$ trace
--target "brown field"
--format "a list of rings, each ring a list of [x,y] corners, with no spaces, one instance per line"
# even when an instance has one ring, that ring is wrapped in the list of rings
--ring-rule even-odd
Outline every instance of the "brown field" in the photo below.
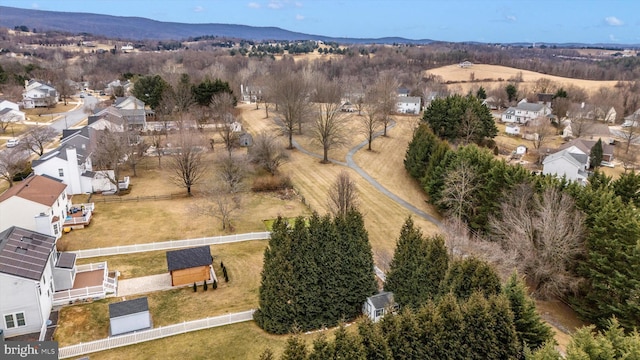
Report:
[[[575,79],[543,74],[535,72],[502,66],[481,64],[475,64],[468,68],[462,68],[457,65],[451,65],[429,70],[425,72],[442,77],[444,82],[450,81],[455,83],[449,85],[449,89],[461,93],[466,93],[470,90],[482,86],[486,89],[496,86],[505,86],[509,79],[515,77],[518,73],[522,73],[523,82],[519,83],[519,87],[533,89],[536,81],[541,78],[546,78],[556,83],[560,86],[566,87],[570,85],[576,86],[584,89],[588,92],[595,92],[601,87],[613,87],[619,81],[602,81]],[[470,77],[473,72],[475,81],[470,83]],[[503,81],[498,81],[498,79],[503,79]]]

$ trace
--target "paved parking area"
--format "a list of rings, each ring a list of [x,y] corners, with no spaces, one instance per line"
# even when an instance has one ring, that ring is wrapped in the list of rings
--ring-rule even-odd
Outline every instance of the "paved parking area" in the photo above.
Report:
[[[164,274],[160,274],[121,280],[118,281],[117,296],[124,296],[147,293],[157,291],[171,289],[171,278],[169,272]]]

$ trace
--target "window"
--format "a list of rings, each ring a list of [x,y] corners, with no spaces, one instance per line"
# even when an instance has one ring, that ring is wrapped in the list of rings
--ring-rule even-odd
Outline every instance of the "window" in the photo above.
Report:
[[[379,317],[384,315],[384,309],[376,309],[375,313],[375,317]]]
[[[59,230],[58,229],[58,224],[53,224],[53,227],[54,235],[58,235]]]
[[[26,324],[25,317],[23,312],[19,312],[21,313],[9,314],[4,316],[5,324],[7,329],[18,327],[26,326]]]
[[[64,176],[64,171],[61,167],[59,170],[58,168],[59,176],[62,177]]]

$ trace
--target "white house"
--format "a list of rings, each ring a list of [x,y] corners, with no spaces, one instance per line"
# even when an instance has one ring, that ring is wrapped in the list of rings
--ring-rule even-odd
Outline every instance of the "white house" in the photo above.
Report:
[[[399,96],[398,95],[396,103],[396,112],[403,114],[419,114],[421,107],[421,97]]]
[[[24,112],[20,111],[18,104],[7,100],[0,100],[0,123],[15,122],[20,122],[26,120],[26,116]]]
[[[399,305],[394,301],[394,297],[392,292],[381,292],[377,294],[369,297],[368,297],[363,305],[362,310],[363,314],[367,315],[372,321],[376,322],[382,318],[388,310],[395,311],[399,310]]]
[[[147,126],[146,118],[149,113],[145,109],[145,103],[133,96],[117,98],[113,106],[121,115],[129,129],[145,130]],[[101,114],[99,112],[95,115]]]
[[[41,332],[49,318],[55,290],[54,281],[54,271],[56,260],[56,253],[55,248],[56,238],[18,227],[12,226],[0,232],[0,290],[0,314],[2,318],[0,326],[5,336],[9,337],[32,333]]]
[[[54,105],[59,101],[59,95],[55,88],[49,85],[34,80],[25,81],[25,90],[23,93],[23,107],[25,108],[46,107]]]
[[[96,136],[92,128],[85,126],[79,130],[75,129],[69,130],[63,132],[63,138],[59,147],[49,152],[42,155],[39,159],[32,161],[32,167],[35,174],[46,176],[58,180],[67,186],[66,191],[67,195],[83,194],[87,193],[115,191],[117,187],[108,179],[113,177],[113,170],[93,171],[91,156],[91,151],[92,147],[91,138]]]
[[[507,134],[516,136],[520,134],[520,126],[519,126],[515,124],[507,124],[505,128],[506,135]]]
[[[569,180],[584,183],[588,176],[585,165],[582,161],[582,157],[575,153],[573,153],[569,150],[566,149],[547,156],[543,161],[543,174],[548,175],[554,175],[558,177],[565,177]]]
[[[13,226],[18,226],[33,231],[52,236],[57,239],[61,237],[63,226],[68,213],[72,206],[71,200],[65,192],[67,185],[53,179],[44,176],[34,175],[8,189],[0,195],[0,232]]]
[[[544,116],[551,115],[551,109],[543,104],[521,102],[515,107],[510,107],[502,114],[501,119],[502,122],[507,123],[528,124],[527,123],[532,120]]]
[[[397,96],[402,97],[408,97],[410,93],[410,90],[406,88],[402,87],[397,89]]]
[[[242,85],[240,85],[241,101],[248,103],[259,101],[262,99],[263,88],[258,86]]]
[[[148,302],[146,297],[109,304],[110,330],[110,336],[113,336],[151,328],[152,326],[151,316],[149,311]]]

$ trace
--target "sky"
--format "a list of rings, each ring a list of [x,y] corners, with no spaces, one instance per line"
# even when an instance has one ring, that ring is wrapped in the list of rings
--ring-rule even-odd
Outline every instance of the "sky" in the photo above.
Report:
[[[37,1],[19,0],[1,0],[0,5],[13,7],[66,12],[82,12],[111,15],[144,17],[160,21],[188,23],[216,23],[279,27],[286,30],[323,36],[360,38],[401,37],[412,39],[428,39],[446,41],[474,41],[492,43],[524,42],[640,44],[640,1],[634,0],[440,0],[84,0],[41,0]]]

